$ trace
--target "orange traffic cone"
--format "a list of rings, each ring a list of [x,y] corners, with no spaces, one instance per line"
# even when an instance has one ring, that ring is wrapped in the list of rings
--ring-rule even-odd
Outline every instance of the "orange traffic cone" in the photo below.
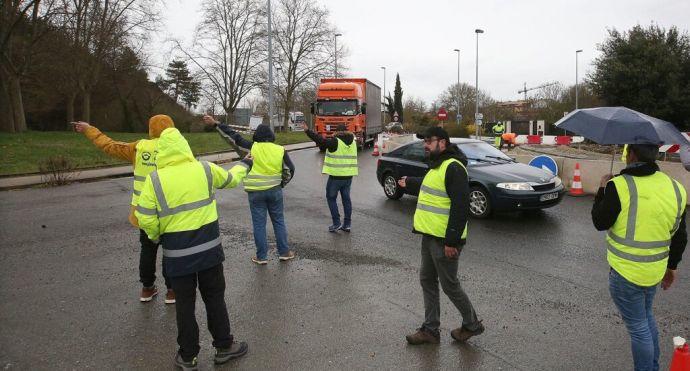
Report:
[[[673,357],[671,363],[670,367],[670,371],[690,371],[690,349],[688,345],[685,340],[681,337],[674,337],[673,340],[675,349]]]
[[[378,156],[380,155],[379,150],[377,142],[375,145],[374,143],[374,149],[372,153],[372,156]]]
[[[582,186],[581,179],[580,166],[577,162],[575,168],[574,173],[573,180],[569,193],[572,196],[582,196],[584,195],[584,191]]]

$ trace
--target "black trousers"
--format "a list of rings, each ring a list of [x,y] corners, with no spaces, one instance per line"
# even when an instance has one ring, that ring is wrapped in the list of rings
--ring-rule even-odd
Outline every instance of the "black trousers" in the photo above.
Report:
[[[156,279],[156,267],[158,244],[148,238],[147,234],[142,230],[140,230],[140,241],[141,247],[140,254],[139,269],[140,281],[144,287],[148,287],[153,286]],[[166,288],[171,288],[170,282],[165,271],[165,265],[163,265],[162,272],[165,282]]]
[[[233,341],[224,294],[225,290],[225,280],[223,272],[223,264],[221,263],[209,269],[185,276],[171,277],[172,286],[176,296],[176,314],[177,320],[179,353],[185,361],[189,361],[198,355],[200,350],[199,341],[199,330],[195,314],[195,308],[197,284],[206,308],[208,328],[213,338],[213,346],[217,348],[229,348]]]

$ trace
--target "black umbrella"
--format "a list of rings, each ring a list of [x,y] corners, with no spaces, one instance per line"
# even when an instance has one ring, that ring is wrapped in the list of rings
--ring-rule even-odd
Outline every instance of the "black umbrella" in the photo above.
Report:
[[[665,145],[676,144],[686,146],[690,143],[673,124],[624,107],[598,107],[600,108],[577,109],[554,124],[560,129],[564,129],[585,137],[599,144],[646,144]],[[615,148],[614,146],[611,166],[612,170],[615,156]]]
[[[560,120],[555,124],[559,129],[563,129],[585,137],[599,144],[645,144],[668,145],[674,144],[683,145],[690,145],[688,141],[673,124],[644,114],[625,107],[602,107],[598,108],[577,109]]]

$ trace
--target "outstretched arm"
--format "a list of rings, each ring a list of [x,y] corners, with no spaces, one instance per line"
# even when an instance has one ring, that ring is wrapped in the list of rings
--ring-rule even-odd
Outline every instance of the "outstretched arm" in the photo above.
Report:
[[[116,141],[104,134],[98,129],[85,122],[75,122],[74,127],[75,131],[82,133],[97,147],[110,156],[130,162],[134,163],[136,152],[136,146],[137,142],[133,142],[129,143]]]

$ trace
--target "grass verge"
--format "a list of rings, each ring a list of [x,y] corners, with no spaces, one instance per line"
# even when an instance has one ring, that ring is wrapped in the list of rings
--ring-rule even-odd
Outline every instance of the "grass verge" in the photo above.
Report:
[[[81,134],[70,132],[46,132],[31,131],[17,134],[0,133],[0,151],[2,158],[0,162],[0,175],[8,175],[40,172],[38,164],[53,156],[61,155],[73,163],[76,168],[86,168],[111,165],[128,164],[117,159],[112,158],[103,153]],[[195,155],[199,155],[212,152],[230,150],[229,146],[215,131],[206,133],[183,133]],[[286,133],[276,133],[276,143],[283,145],[306,142],[310,140],[303,132],[288,132]],[[146,133],[119,133],[113,132],[105,134],[116,140],[126,142],[132,142],[146,137]]]

